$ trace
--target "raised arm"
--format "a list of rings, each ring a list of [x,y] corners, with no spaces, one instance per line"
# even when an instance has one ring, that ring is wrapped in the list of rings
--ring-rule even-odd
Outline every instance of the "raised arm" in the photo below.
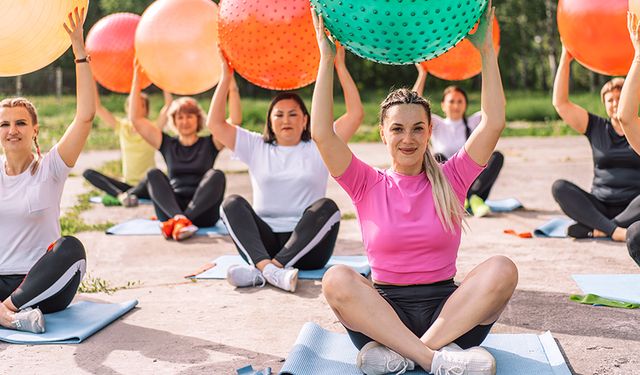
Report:
[[[427,71],[421,63],[416,63],[415,65],[418,72],[418,75],[413,87],[412,90],[416,92],[421,96],[424,96],[424,92],[426,80],[428,75]]]
[[[86,59],[87,55],[84,44],[83,33],[83,24],[85,16],[85,9],[78,10],[76,7],[73,12],[68,15],[68,25],[64,23],[64,27],[70,37],[74,56],[76,61],[85,59],[84,62],[76,62],[76,114],[72,122],[65,132],[58,144],[58,153],[66,165],[70,167],[74,166],[85,144],[91,129],[93,120],[96,112],[96,101],[95,97],[96,91],[95,84],[90,66]]]
[[[492,41],[493,18],[495,11],[490,0],[484,13],[481,17],[479,26],[475,34],[469,35],[469,39],[480,52],[482,61],[481,113],[482,117],[480,123],[465,144],[465,148],[470,157],[478,164],[485,165],[493,152],[505,125],[505,100],[496,53]]]
[[[559,116],[572,128],[581,134],[585,134],[588,124],[588,112],[583,108],[569,100],[569,87],[570,67],[573,57],[563,45],[562,52],[553,87],[553,104]]]
[[[158,129],[163,130],[168,122],[168,116],[167,116],[169,108],[173,101],[173,97],[171,93],[163,89],[163,107],[160,109],[158,117],[156,120],[156,125]]]
[[[129,97],[129,119],[138,133],[140,134],[142,138],[154,148],[159,149],[162,142],[162,131],[151,121],[146,117],[143,109],[140,104],[141,90],[139,77],[140,77],[141,68],[137,60],[134,63],[134,72],[131,91]]]
[[[638,15],[628,12],[628,29],[635,51],[634,58],[629,72],[625,80],[620,97],[617,112],[617,117],[621,124],[628,141],[636,153],[640,154],[640,118],[638,118],[638,109],[640,105],[640,25]]]
[[[207,125],[215,141],[234,151],[237,131],[236,127],[226,121],[225,117],[226,103],[233,77],[233,73],[226,59],[220,51],[222,77],[213,95],[207,119]],[[232,122],[234,115],[234,105],[239,107],[239,93],[237,99],[237,104],[231,105]]]
[[[242,111],[240,93],[234,76],[232,73],[231,79],[228,96],[228,104],[229,118],[226,120],[231,124],[239,126],[242,124]]]
[[[335,130],[338,136],[346,143],[348,142],[358,129],[364,117],[364,109],[360,97],[358,89],[346,66],[345,59],[345,48],[339,44],[336,44],[335,68],[342,88],[345,101],[346,113],[344,114],[335,121]]]
[[[98,86],[94,82],[96,114],[100,119],[110,127],[115,129],[117,125],[117,120],[115,116],[107,109],[103,106],[102,106],[98,90]]]
[[[312,8],[312,14],[317,40],[321,55],[317,77],[313,93],[311,115],[311,134],[331,175],[336,176],[342,175],[351,162],[352,154],[345,142],[335,133],[333,126],[333,73],[335,53],[335,47],[325,34],[323,19],[316,14]]]

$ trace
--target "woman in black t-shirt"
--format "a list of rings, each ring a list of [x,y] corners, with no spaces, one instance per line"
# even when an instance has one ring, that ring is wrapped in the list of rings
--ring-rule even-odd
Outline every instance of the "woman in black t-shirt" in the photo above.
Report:
[[[615,241],[626,241],[627,228],[640,219],[640,158],[631,148],[615,115],[624,78],[615,78],[605,84],[601,91],[601,98],[609,118],[603,118],[590,113],[568,99],[570,64],[573,58],[564,46],[554,84],[553,97],[553,104],[561,118],[571,127],[588,138],[592,150],[594,165],[594,177],[590,194],[574,184],[565,180],[555,181],[552,188],[553,196],[565,213],[578,223],[568,227],[568,235],[575,238],[608,237]]]
[[[177,133],[177,137],[172,137],[163,132],[146,118],[138,105],[140,93],[139,77],[141,68],[136,64],[130,99],[130,120],[137,131],[151,146],[160,151],[167,165],[168,176],[158,169],[151,169],[147,175],[149,192],[158,218],[161,222],[161,231],[166,239],[183,240],[192,236],[199,227],[213,226],[219,219],[219,208],[224,196],[226,180],[222,171],[213,169],[214,162],[219,152],[224,146],[211,136],[198,136],[205,123],[205,114],[194,98],[185,97],[175,100],[168,110],[168,125]],[[236,85],[229,93],[229,104],[232,123],[241,123],[240,97]]]

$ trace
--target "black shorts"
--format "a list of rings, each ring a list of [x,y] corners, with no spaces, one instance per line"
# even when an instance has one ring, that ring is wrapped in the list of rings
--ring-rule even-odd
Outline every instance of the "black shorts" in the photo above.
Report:
[[[379,293],[390,305],[404,324],[418,337],[422,336],[436,320],[449,296],[458,288],[452,279],[430,284],[403,286],[384,285],[374,284],[374,287]],[[454,342],[464,349],[480,345],[488,335],[494,323],[487,325],[478,325],[458,338]],[[359,350],[367,343],[374,340],[359,332],[352,331],[346,328],[352,342]]]

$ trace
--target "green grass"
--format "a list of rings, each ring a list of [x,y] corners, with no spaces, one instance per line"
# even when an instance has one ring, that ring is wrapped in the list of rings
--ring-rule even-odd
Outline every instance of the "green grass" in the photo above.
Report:
[[[93,190],[87,193],[81,194],[77,197],[77,203],[66,212],[60,218],[61,234],[64,236],[74,235],[80,232],[89,231],[101,231],[103,232],[114,224],[110,222],[106,222],[95,224],[87,224],[81,217],[82,212],[89,210],[92,203],[89,203],[89,197],[100,194],[97,191]]]
[[[511,91],[506,93],[507,98],[506,117],[509,125],[503,136],[542,136],[574,134],[567,126],[561,123],[551,103],[550,93],[540,92]],[[38,109],[40,118],[40,142],[45,151],[61,138],[66,128],[72,121],[75,111],[75,97],[66,95],[59,100],[52,96],[32,97]],[[356,142],[371,142],[379,140],[377,125],[378,121],[379,104],[385,93],[362,92],[365,116],[362,126],[352,140]],[[243,98],[243,127],[253,131],[262,132],[269,103],[268,99]],[[118,140],[113,130],[97,118],[85,149],[89,150],[118,149]],[[595,114],[605,116],[604,108],[597,93],[573,93],[570,99]],[[125,116],[123,107],[126,95],[102,95],[102,104],[120,118]],[[479,110],[481,96],[477,91],[469,94],[469,114]],[[150,97],[152,118],[156,116],[162,104],[162,95],[155,94]],[[344,101],[340,98],[336,98],[334,112],[337,116],[345,112]],[[440,92],[432,98],[433,113],[442,114],[440,107]],[[203,108],[207,111],[211,98],[205,95],[197,98]],[[310,106],[310,97],[304,97],[306,104]],[[518,126],[511,126],[515,121]]]
[[[119,290],[128,289],[140,286],[142,282],[138,281],[128,281],[126,285],[118,286],[112,286],[110,282],[101,278],[97,277],[93,277],[88,273],[83,279],[80,285],[79,284],[78,292],[83,293],[98,293],[102,292],[108,294],[112,294]]]

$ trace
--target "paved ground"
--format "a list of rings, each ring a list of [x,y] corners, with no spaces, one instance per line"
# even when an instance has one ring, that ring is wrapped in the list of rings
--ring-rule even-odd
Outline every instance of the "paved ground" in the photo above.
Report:
[[[331,330],[342,331],[321,294],[320,282],[302,281],[295,295],[268,287],[236,290],[223,281],[187,281],[182,277],[219,255],[236,252],[229,239],[197,238],[178,244],[153,237],[116,237],[92,232],[78,234],[88,250],[88,270],[91,276],[107,280],[115,286],[139,280],[140,286],[111,294],[81,294],[77,299],[115,302],[136,298],[140,303],[135,310],[80,345],[23,346],[0,344],[0,373],[199,374],[227,374],[249,363],[258,368],[269,366],[279,370],[303,323],[312,320]],[[494,328],[496,333],[552,331],[572,368],[577,374],[640,374],[640,312],[578,305],[567,300],[568,293],[579,292],[570,276],[575,273],[637,273],[638,269],[628,256],[624,244],[601,241],[576,241],[569,239],[522,239],[501,233],[506,228],[528,231],[561,212],[551,197],[550,186],[555,179],[567,178],[588,189],[591,176],[591,157],[586,141],[579,137],[559,138],[508,138],[501,141],[498,148],[507,156],[504,169],[491,198],[518,197],[528,209],[509,214],[469,220],[470,230],[464,235],[459,255],[457,279],[461,280],[475,265],[492,255],[505,254],[519,266],[520,281],[513,299]],[[224,153],[216,166],[228,171],[228,192],[251,196],[249,180],[243,166]],[[83,216],[89,222],[113,221],[153,215],[150,206],[133,209],[96,207]],[[363,250],[357,221],[342,222],[336,254],[361,254]],[[380,166],[389,164],[383,146],[376,144],[352,145],[356,153],[370,163]],[[75,172],[79,177],[83,169],[118,157],[117,152],[94,152],[83,155]],[[330,180],[328,196],[335,199],[343,212],[355,212],[349,198]],[[65,192],[64,206],[72,205],[77,194],[87,189],[78,177],[70,177]]]

